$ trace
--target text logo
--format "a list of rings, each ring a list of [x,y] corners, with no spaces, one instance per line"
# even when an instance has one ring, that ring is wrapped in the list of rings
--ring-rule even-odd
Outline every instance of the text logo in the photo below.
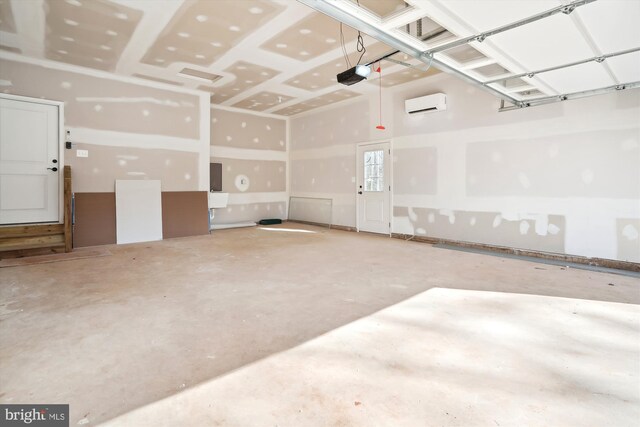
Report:
[[[48,427],[69,427],[69,405],[61,404],[53,404],[49,405],[43,404],[0,404],[0,427],[15,427],[19,426]]]

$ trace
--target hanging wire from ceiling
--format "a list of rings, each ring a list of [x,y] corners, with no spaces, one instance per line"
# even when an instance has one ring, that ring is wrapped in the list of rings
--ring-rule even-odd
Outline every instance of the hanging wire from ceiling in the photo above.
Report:
[[[361,62],[363,57],[366,52],[366,47],[365,47],[363,38],[360,32],[361,31],[358,31],[357,44],[357,51],[361,53],[356,65],[360,65]]]
[[[366,48],[365,47],[363,38],[360,31],[358,29],[357,43],[356,48],[357,46],[357,52],[360,52],[361,54],[356,65],[359,65],[363,57],[366,52]],[[360,7],[360,0],[356,0],[357,2],[358,7]]]
[[[364,42],[364,40],[360,31],[358,32],[356,47],[357,52],[361,54],[360,55],[356,64],[356,65],[360,65],[363,57],[366,52],[366,48]],[[340,40],[344,58],[346,64],[348,68],[352,68],[352,64],[349,57],[345,44],[344,37],[343,24],[344,23],[340,22]],[[360,8],[359,0],[357,0],[357,4]]]
[[[352,67],[345,45],[343,27],[342,21],[340,24],[340,38],[341,46],[343,53],[343,54],[347,68],[351,68]]]
[[[376,126],[376,129],[381,130],[385,130],[386,128],[382,123],[382,74],[381,63],[382,62],[378,61],[378,66],[376,70],[375,71],[379,73],[379,125]]]

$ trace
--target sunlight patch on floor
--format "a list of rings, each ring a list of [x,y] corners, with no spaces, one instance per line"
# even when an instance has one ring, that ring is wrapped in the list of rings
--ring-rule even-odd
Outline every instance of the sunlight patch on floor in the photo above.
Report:
[[[234,426],[273,425],[335,425],[368,426],[373,424],[406,426],[421,425],[573,425],[633,425],[640,416],[640,391],[637,386],[640,376],[640,307],[636,305],[531,295],[435,288],[300,345],[123,415],[103,424],[109,426],[229,425]]]
[[[285,228],[280,228],[262,227],[258,227],[258,229],[268,231],[290,232],[301,233],[310,233],[314,234],[317,232],[310,230],[301,229]]]

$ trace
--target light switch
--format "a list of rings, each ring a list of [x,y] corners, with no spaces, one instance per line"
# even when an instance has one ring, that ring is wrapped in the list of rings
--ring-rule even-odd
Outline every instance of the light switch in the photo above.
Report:
[[[79,157],[85,157],[85,158],[89,156],[88,150],[83,150],[79,149],[77,150],[76,151],[76,156]]]

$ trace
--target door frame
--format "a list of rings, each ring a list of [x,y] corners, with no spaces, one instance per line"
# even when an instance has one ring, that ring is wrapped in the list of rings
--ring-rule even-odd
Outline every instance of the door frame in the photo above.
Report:
[[[64,164],[65,143],[64,110],[64,102],[16,95],[0,93],[0,98],[11,100],[34,103],[54,106],[58,107],[58,162],[59,166],[58,173],[58,202],[58,223],[64,223]]]
[[[389,202],[389,236],[391,236],[393,231],[393,202],[394,196],[393,173],[393,138],[388,138],[371,141],[357,143],[355,149],[356,153],[355,155],[356,161],[355,168],[356,174],[355,189],[356,219],[356,231],[360,233],[360,205],[357,192],[358,192],[358,175],[359,171],[358,166],[360,160],[358,155],[359,147],[384,143],[389,143],[389,183],[390,187]]]

